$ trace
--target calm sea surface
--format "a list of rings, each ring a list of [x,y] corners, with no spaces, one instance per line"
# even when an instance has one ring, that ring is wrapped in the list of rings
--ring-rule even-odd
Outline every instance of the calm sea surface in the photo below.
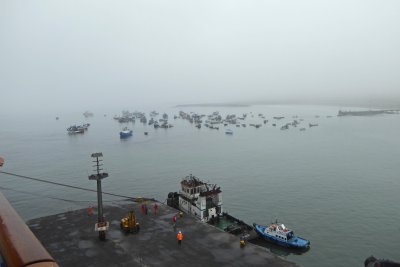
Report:
[[[266,248],[281,256],[304,266],[363,266],[364,259],[371,255],[400,261],[400,115],[391,115],[368,117],[336,117],[339,108],[315,106],[254,106],[239,108],[181,108],[186,112],[193,111],[202,114],[210,114],[217,109],[222,115],[250,113],[245,123],[262,123],[257,113],[263,113],[270,122],[258,129],[252,127],[240,128],[229,126],[235,133],[231,136],[226,136],[223,130],[198,129],[187,121],[172,118],[180,110],[175,108],[159,109],[160,114],[167,112],[174,127],[170,129],[155,129],[137,122],[129,125],[134,131],[133,137],[127,140],[120,140],[119,132],[124,126],[111,118],[120,110],[103,117],[104,111],[96,112],[94,117],[85,119],[81,112],[66,114],[27,114],[0,117],[0,153],[6,160],[4,171],[95,189],[95,183],[86,177],[92,173],[90,154],[94,152],[104,152],[104,168],[111,176],[103,181],[103,190],[124,195],[153,197],[161,201],[165,200],[168,192],[178,190],[179,182],[184,176],[191,174],[222,186],[225,210],[250,224],[254,222],[265,224],[278,219],[301,236],[311,240],[311,250],[302,254],[294,254],[273,246]],[[0,173],[0,189],[25,220],[85,207],[96,204],[96,194],[13,177]],[[90,122],[90,129],[83,135],[68,136],[66,129],[69,125]],[[298,127],[283,131],[279,127],[293,120],[292,115],[304,120]],[[286,116],[281,121],[274,121],[273,116]],[[318,127],[309,128],[307,123],[319,123]],[[118,198],[104,196],[105,201],[114,201]],[[149,136],[144,135],[145,130],[149,132]],[[305,126],[305,131],[298,130]]]

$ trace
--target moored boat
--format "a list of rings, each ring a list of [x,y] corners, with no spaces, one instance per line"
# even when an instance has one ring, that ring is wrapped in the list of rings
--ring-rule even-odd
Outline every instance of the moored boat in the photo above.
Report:
[[[181,188],[180,192],[169,192],[167,200],[167,205],[173,207],[193,216],[199,220],[210,224],[229,233],[236,235],[242,235],[243,238],[249,238],[249,232],[253,230],[252,227],[241,220],[232,216],[223,210],[222,195],[221,189],[216,185],[205,182],[190,174],[191,175],[185,177],[181,182]]]
[[[229,135],[233,135],[233,131],[230,129],[226,129],[225,132],[225,134]]]
[[[85,130],[87,130],[90,125],[91,124],[87,123],[79,126],[77,127],[82,128]]]
[[[221,191],[220,187],[207,183],[192,175],[190,175],[181,180],[181,189],[179,193],[169,192],[168,197],[167,204],[195,217],[204,222],[208,222],[217,218],[222,215],[223,212]]]
[[[126,138],[132,136],[133,131],[129,129],[126,127],[120,132],[120,138]]]
[[[69,126],[71,127],[67,128],[68,134],[77,134],[84,133],[84,131],[85,129],[80,126],[72,125],[74,126]]]
[[[268,241],[270,241],[279,245],[292,248],[307,249],[310,245],[310,241],[295,235],[293,231],[285,227],[285,225],[277,222],[266,226],[261,225],[254,223],[253,224],[255,232],[261,237]]]
[[[89,111],[85,111],[83,114],[86,118],[94,116],[94,114],[93,113]]]

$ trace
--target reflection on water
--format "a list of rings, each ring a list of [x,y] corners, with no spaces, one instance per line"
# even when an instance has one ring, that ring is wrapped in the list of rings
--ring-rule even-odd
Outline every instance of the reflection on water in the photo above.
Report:
[[[297,249],[280,246],[274,243],[268,241],[260,237],[256,238],[248,241],[251,243],[266,248],[271,252],[279,256],[286,257],[290,255],[301,255],[307,252],[312,248],[310,247],[309,247],[305,249]]]

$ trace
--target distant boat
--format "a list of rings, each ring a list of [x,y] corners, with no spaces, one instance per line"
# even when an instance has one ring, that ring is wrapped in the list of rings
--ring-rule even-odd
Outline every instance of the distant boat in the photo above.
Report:
[[[75,125],[71,126],[68,128],[67,129],[68,134],[79,134],[84,133],[85,129],[81,126],[78,126]]]
[[[305,131],[307,129],[305,128],[300,128],[299,130],[301,131]]]
[[[377,266],[382,267],[400,267],[400,262],[395,262],[391,260],[385,259],[376,259],[375,257],[371,256],[364,261],[364,266],[367,267],[373,267]]]
[[[307,249],[310,245],[310,241],[295,235],[293,231],[285,227],[285,225],[277,222],[271,224],[267,226],[264,226],[254,223],[253,224],[255,232],[261,237],[268,241],[275,243],[279,245],[292,248]]]
[[[129,129],[126,127],[120,132],[120,138],[127,138],[131,136],[132,136],[133,131]]]
[[[225,132],[225,134],[229,135],[233,135],[233,131],[230,129],[226,129]]]
[[[309,123],[309,127],[315,127],[319,125],[317,124],[313,124]]]
[[[158,115],[159,113],[155,111],[151,111],[150,114],[151,117],[154,117]]]
[[[87,130],[90,125],[91,124],[88,123],[84,124],[80,126],[77,127],[79,128],[84,128],[82,129]]]
[[[146,124],[147,122],[147,118],[144,116],[143,116],[140,118],[140,122]]]
[[[89,111],[85,111],[83,114],[86,118],[94,116],[94,114],[93,113]]]
[[[382,114],[399,114],[400,110],[374,110],[356,111],[342,111],[340,109],[337,116],[372,116]]]

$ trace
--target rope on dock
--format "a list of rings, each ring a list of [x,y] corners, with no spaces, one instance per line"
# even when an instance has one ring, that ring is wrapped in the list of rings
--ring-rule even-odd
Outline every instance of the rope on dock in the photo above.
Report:
[[[40,182],[56,185],[70,188],[75,189],[92,192],[98,192],[95,190],[66,184],[51,181],[33,177],[22,175],[17,174],[3,171],[0,171],[0,173],[20,178],[27,179]],[[156,200],[152,198],[132,197],[119,194],[117,194],[106,192],[102,192],[103,194],[118,197],[129,199],[130,199],[136,202],[146,201],[150,200],[151,201],[156,201]]]

